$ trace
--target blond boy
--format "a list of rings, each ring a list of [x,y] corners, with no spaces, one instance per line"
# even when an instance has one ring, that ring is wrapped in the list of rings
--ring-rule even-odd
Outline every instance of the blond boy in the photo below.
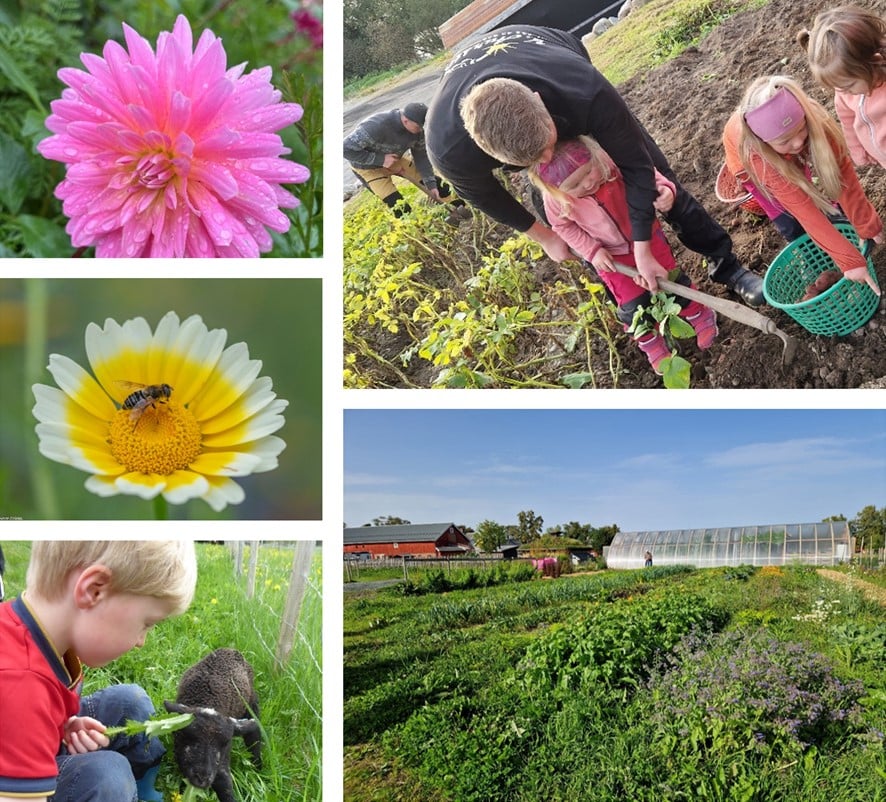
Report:
[[[43,802],[50,796],[69,802],[159,802],[163,798],[153,787],[164,748],[156,738],[119,735],[110,741],[103,731],[128,719],[145,720],[155,711],[144,690],[135,685],[115,685],[81,699],[82,666],[101,667],[133,648],[142,646],[151,627],[168,617],[185,611],[193,598],[197,575],[194,544],[178,541],[43,541],[33,543],[24,594],[0,606],[0,802],[28,799]]]

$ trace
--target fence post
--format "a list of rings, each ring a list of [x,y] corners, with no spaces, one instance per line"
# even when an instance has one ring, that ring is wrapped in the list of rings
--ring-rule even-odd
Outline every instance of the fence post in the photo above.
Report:
[[[260,541],[252,541],[250,544],[250,555],[247,582],[246,594],[247,598],[253,598],[255,594],[255,583]]]
[[[235,577],[239,578],[242,574],[243,568],[243,541],[237,541],[233,544],[234,556],[234,569]]]
[[[314,551],[314,541],[297,541],[295,550],[288,591],[275,658],[275,668],[278,672],[285,667],[293,647],[300,609],[303,600]]]

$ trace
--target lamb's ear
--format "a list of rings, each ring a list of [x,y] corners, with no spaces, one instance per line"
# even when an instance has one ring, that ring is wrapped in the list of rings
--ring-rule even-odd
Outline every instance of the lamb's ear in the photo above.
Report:
[[[260,734],[260,728],[257,721],[253,719],[242,719],[232,718],[230,719],[234,726],[234,734],[244,737],[249,735],[254,736]]]
[[[164,706],[169,713],[191,713],[195,710],[191,707],[174,702],[164,701]]]

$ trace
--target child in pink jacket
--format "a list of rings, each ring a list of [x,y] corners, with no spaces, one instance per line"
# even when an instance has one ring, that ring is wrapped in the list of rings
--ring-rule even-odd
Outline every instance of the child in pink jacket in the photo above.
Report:
[[[802,30],[796,38],[806,50],[813,76],[820,84],[835,91],[834,103],[852,160],[857,165],[878,164],[886,168],[886,21],[881,16],[856,6],[847,5],[823,12],[816,17],[812,31]]]
[[[530,178],[543,193],[545,213],[552,228],[578,255],[592,264],[617,304],[617,317],[627,328],[632,323],[636,310],[650,301],[650,278],[642,276],[636,281],[614,270],[614,261],[636,267],[624,181],[617,167],[597,142],[589,137],[557,142],[551,161],[535,165],[529,172]],[[695,330],[698,347],[705,350],[711,346],[718,332],[715,312],[697,302],[677,298],[682,310],[680,314]],[[661,375],[661,362],[673,355],[665,340],[656,330],[641,336],[635,340],[657,374]],[[669,272],[676,267],[675,259],[659,223],[656,219],[652,228],[651,248],[656,260]],[[659,192],[654,208],[665,213],[674,202],[675,186],[656,171],[656,186]],[[686,286],[694,286],[681,271],[675,281]],[[652,278],[652,290],[657,279]]]

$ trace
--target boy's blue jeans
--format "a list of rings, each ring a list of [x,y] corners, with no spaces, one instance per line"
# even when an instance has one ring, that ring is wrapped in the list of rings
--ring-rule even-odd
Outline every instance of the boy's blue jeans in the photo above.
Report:
[[[108,748],[84,754],[69,755],[64,748],[57,758],[59,774],[53,802],[136,802],[136,778],[140,778],[151,767],[159,763],[166,749],[157,738],[147,738],[143,735],[129,736],[123,734],[112,738]],[[82,699],[79,714],[97,719],[108,727],[125,724],[127,719],[144,721],[154,713],[154,706],[144,690],[136,685],[118,685],[108,687]]]

